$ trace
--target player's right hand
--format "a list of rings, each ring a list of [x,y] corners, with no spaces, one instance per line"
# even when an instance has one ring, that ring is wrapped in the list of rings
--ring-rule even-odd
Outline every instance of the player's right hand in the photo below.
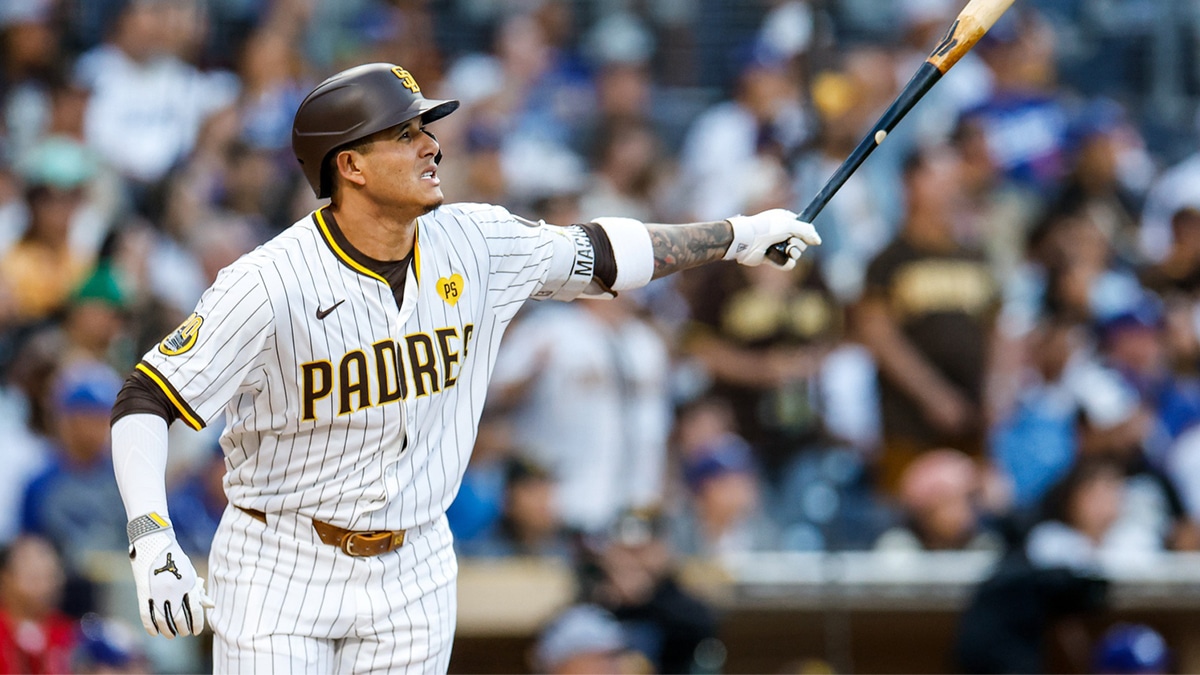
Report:
[[[785,209],[773,209],[751,216],[735,216],[728,219],[732,226],[733,240],[724,256],[724,260],[735,260],[743,265],[756,266],[766,261],[782,270],[791,270],[808,246],[820,245],[821,239],[812,224],[797,219],[797,214]],[[787,258],[782,263],[767,255],[771,246],[786,241]]]
[[[205,592],[203,579],[198,577],[193,565],[176,540],[173,528],[166,526],[134,538],[130,545],[130,558],[137,590],[141,620],[149,635],[162,635],[170,639],[178,635],[198,635],[205,627],[205,608],[213,605]]]

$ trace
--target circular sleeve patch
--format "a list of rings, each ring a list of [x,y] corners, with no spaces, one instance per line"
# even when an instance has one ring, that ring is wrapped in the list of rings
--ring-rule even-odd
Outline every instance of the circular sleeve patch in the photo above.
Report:
[[[187,352],[196,344],[203,319],[198,313],[193,313],[173,332],[162,341],[159,346],[159,351],[164,354],[170,356],[180,355]]]

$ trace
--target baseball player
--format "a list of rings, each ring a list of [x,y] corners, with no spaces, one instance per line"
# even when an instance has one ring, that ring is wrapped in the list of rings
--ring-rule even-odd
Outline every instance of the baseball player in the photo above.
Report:
[[[790,242],[786,270],[819,235],[784,209],[716,222],[668,226],[612,217],[565,227],[524,220],[495,205],[444,204],[438,176],[441,148],[426,126],[456,110],[458,101],[426,99],[412,73],[391,64],[367,64],[344,71],[319,84],[300,105],[293,126],[293,149],[313,190],[331,202],[222,271],[186,322],[148,353],[128,377],[113,412],[112,439],[115,469],[129,520],[130,554],[143,624],[148,632],[168,637],[200,633],[208,610],[214,633],[214,667],[221,672],[446,672],[456,615],[456,564],[444,512],[454,498],[469,457],[502,333],[526,299],[608,297],[684,268],[723,259],[757,266],[772,243]],[[211,598],[174,536],[165,496],[166,431],[175,419],[199,430],[223,414],[228,506],[214,538],[209,564]]]

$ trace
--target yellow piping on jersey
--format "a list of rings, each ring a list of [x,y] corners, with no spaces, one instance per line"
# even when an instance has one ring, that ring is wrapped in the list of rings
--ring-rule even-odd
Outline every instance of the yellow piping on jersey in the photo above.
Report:
[[[414,229],[414,247],[413,256],[414,254],[413,265],[414,276],[419,286],[420,270],[421,265],[420,262],[419,239],[419,224]]]
[[[193,416],[176,396],[169,385],[155,372],[143,363],[139,363],[134,367],[147,376],[159,386],[179,412],[183,420],[195,430],[200,430],[205,426]]]
[[[360,273],[378,280],[386,285],[390,285],[386,279],[355,261],[337,244],[323,216],[323,210],[328,207],[323,207],[315,212],[317,222],[323,236],[331,248],[340,259],[349,266]],[[414,272],[419,284],[420,268],[420,257],[416,233],[414,233]]]
[[[338,255],[341,260],[353,269],[365,275],[374,278],[388,286],[388,282],[384,278],[353,260],[337,243],[334,239],[323,217],[323,208],[317,210],[315,215],[322,234],[333,251]]]

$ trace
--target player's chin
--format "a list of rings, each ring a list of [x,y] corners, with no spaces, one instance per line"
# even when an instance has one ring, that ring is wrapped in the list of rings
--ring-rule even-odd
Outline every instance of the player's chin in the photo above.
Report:
[[[439,189],[438,196],[434,199],[427,201],[424,205],[424,213],[427,214],[442,206],[444,202],[444,196],[442,196]]]

